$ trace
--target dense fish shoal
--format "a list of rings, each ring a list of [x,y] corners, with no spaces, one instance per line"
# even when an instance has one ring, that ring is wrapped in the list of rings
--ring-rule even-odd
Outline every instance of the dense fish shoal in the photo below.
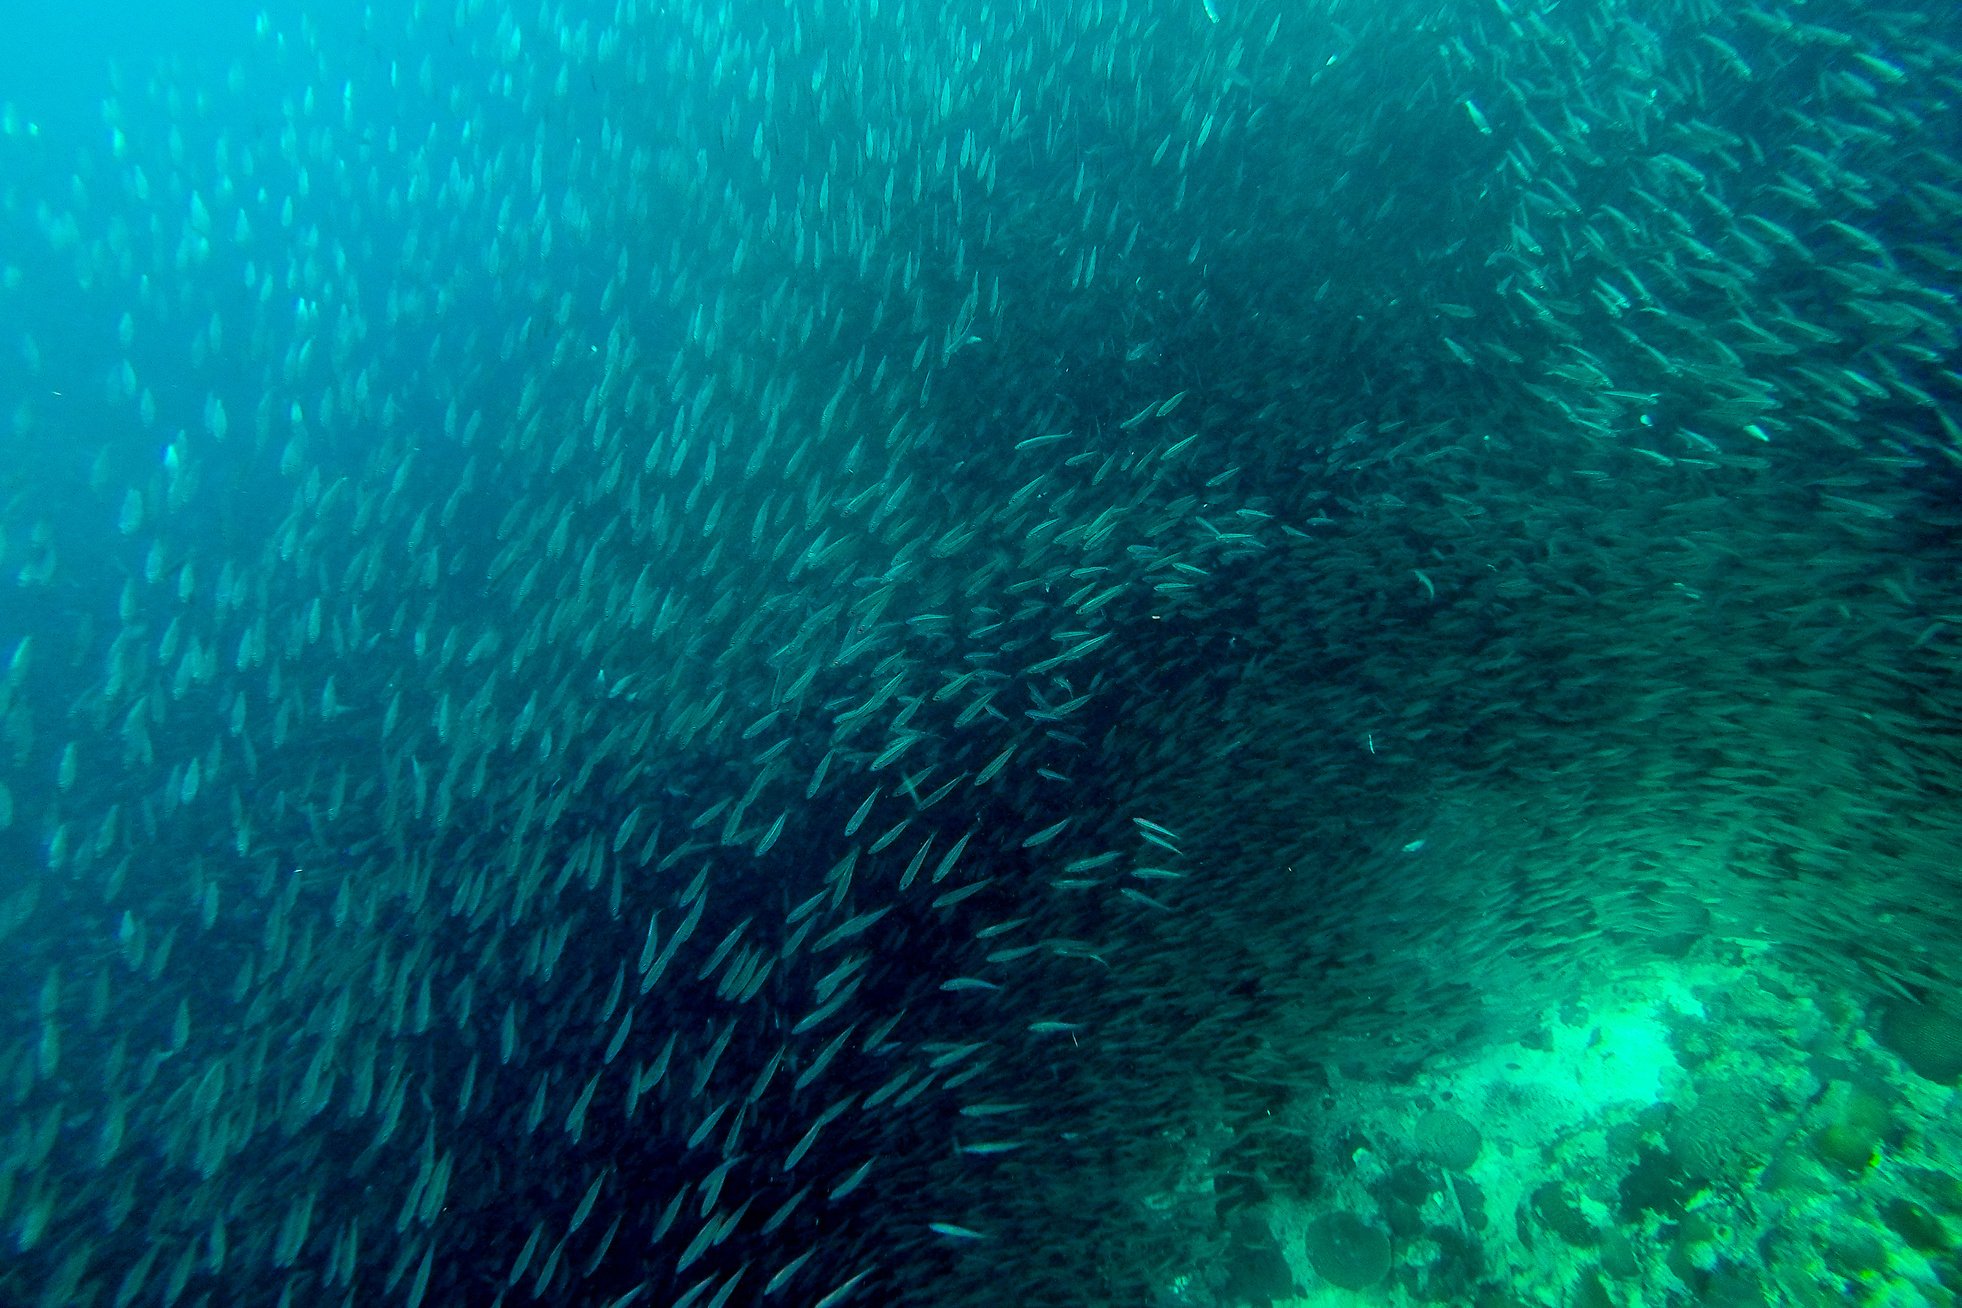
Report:
[[[1468,1301],[1606,1274],[1651,1296],[1718,1294],[1748,1256],[1665,1249],[1691,1210],[1657,1158],[1693,1158],[1711,1195],[1755,1194],[1775,1150],[1725,1152],[1716,1081],[1629,1152],[1613,1268],[1560,1175],[1520,1192],[1432,1175],[1450,1140],[1401,1165],[1380,1124],[1486,1049],[1556,1045],[1616,988],[1664,967],[1709,968],[1698,1015],[1817,1080],[1760,1096],[1886,1226],[1897,1293],[1955,1293],[1944,1171],[1960,1156],[1931,1106],[1962,1011],[1956,867],[1962,613],[1962,249],[1962,49],[1953,17],[1931,5],[1396,3],[546,4],[533,13],[463,0],[257,22],[214,45],[76,73],[84,114],[45,87],[0,107],[0,994],[0,1299],[10,1303],[1195,1304],[1271,1303],[1349,1276],[1411,1302]],[[1828,1295],[1851,1273],[1809,1232],[1748,1267],[1765,1294]],[[1511,1227],[1586,1264],[1530,1274]]]

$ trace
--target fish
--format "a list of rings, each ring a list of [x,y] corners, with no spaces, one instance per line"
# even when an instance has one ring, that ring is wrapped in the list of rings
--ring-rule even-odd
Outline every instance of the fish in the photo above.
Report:
[[[935,1234],[951,1240],[962,1241],[977,1241],[987,1238],[983,1232],[953,1222],[933,1221],[927,1224],[927,1229]]]

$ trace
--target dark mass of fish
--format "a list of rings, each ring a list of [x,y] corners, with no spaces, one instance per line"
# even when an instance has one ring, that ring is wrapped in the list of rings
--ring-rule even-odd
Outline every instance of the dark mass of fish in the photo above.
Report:
[[[1962,31],[1947,6],[1841,0],[1240,0],[455,2],[261,19],[249,56],[122,66],[92,135],[45,131],[22,104],[0,120],[0,1106],[0,1300],[10,1304],[1149,1304],[1174,1255],[1137,1237],[1136,1211],[1197,1103],[1259,1151],[1262,1107],[1329,1064],[1394,1070],[1559,989],[1570,972],[1679,928],[1755,937],[1880,994],[1953,993],[1962,981],[1962,689]]]

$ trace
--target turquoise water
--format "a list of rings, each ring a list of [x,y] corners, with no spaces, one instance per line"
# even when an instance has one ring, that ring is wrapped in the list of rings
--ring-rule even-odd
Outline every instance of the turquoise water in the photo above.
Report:
[[[1692,3],[557,4],[521,10],[465,1],[339,11],[217,6],[21,16],[0,58],[0,1243],[5,1303],[1156,1304],[1945,1304],[1962,1287],[1958,806],[1962,44],[1941,7]]]

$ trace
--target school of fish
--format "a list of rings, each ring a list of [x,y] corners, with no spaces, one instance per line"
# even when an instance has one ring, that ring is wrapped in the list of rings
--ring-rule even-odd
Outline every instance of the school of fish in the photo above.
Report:
[[[1140,1235],[1139,1206],[1198,1117],[1248,1132],[1319,1065],[1392,1070],[1683,924],[1760,939],[1852,984],[1913,996],[1962,993],[1962,843],[1962,25],[1945,7],[1892,0],[1310,0],[416,1],[259,22],[244,56],[123,66],[86,138],[0,105],[0,1267],[5,1304],[1017,1305],[1147,1303],[1183,1258]]]

